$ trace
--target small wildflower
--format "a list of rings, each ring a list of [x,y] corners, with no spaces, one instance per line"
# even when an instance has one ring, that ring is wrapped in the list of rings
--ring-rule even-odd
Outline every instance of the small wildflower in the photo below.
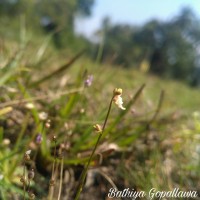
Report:
[[[40,112],[39,115],[39,119],[42,120],[46,120],[48,118],[48,114],[45,112]]]
[[[25,154],[30,155],[31,154],[31,150],[27,150],[25,153]]]
[[[123,107],[123,101],[121,96],[122,94],[122,89],[120,88],[116,88],[113,92],[114,94],[113,102],[114,100],[114,102],[120,109],[125,110],[127,109]]]
[[[85,109],[83,108],[81,108],[80,111],[81,114],[85,113]]]
[[[36,144],[39,144],[37,145],[41,144],[41,143],[43,139],[41,134],[39,134],[37,135],[35,140]]]
[[[55,143],[57,139],[57,138],[54,134],[53,136],[52,139]]]
[[[102,132],[102,127],[98,124],[96,124],[92,127],[96,130],[94,131],[101,132]]]
[[[10,140],[6,138],[4,139],[3,140],[3,144],[5,145],[9,145],[10,144]]]
[[[50,128],[51,124],[51,120],[49,118],[45,124],[45,126],[46,128]]]
[[[34,104],[32,103],[26,103],[25,106],[27,109],[31,109],[35,108]]]
[[[24,155],[24,159],[25,161],[29,161],[30,160],[30,156],[31,150],[27,150],[29,151],[26,151]]]
[[[86,87],[90,87],[92,85],[93,79],[93,75],[88,75],[87,78],[84,83]]]

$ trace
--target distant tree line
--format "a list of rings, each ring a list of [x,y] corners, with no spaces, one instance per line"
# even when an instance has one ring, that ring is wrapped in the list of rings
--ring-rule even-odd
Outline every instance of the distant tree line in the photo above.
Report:
[[[172,78],[187,81],[194,85],[199,84],[200,70],[200,21],[190,8],[183,8],[179,14],[171,20],[164,22],[157,20],[153,20],[139,27],[121,24],[112,24],[109,18],[105,18],[102,24],[102,28],[97,32],[103,42],[103,49],[102,60],[105,62],[110,62],[127,67],[140,67],[144,70],[148,71],[163,77]]]

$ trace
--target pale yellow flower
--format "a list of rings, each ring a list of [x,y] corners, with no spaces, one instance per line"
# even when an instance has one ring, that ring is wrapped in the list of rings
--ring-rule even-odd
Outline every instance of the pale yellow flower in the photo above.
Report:
[[[116,88],[114,91],[114,96],[113,100],[114,102],[120,109],[125,110],[127,109],[123,107],[123,101],[121,96],[122,94],[122,89],[120,88]]]
[[[102,132],[102,128],[99,124],[95,124],[93,127],[95,131],[100,132]]]
[[[46,120],[48,117],[48,113],[44,112],[40,112],[39,115],[39,119],[42,120]]]
[[[26,103],[25,106],[27,109],[31,109],[35,108],[34,104],[32,103]]]
[[[31,154],[31,150],[27,150],[25,153],[25,154],[30,155]]]

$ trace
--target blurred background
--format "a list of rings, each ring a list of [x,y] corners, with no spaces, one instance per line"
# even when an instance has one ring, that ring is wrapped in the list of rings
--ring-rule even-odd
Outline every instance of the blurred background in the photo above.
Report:
[[[20,33],[25,29],[38,37],[46,36],[51,34],[51,42],[54,47],[58,49],[65,48],[76,51],[80,48],[87,47],[88,55],[92,58],[96,60],[98,45],[101,45],[103,50],[100,60],[103,62],[107,62],[125,67],[125,68],[132,67],[151,72],[160,76],[184,81],[193,86],[199,86],[198,76],[199,72],[199,49],[200,25],[198,7],[200,6],[198,1],[170,1],[163,3],[156,0],[152,3],[144,1],[136,2],[127,1],[123,2],[117,0],[114,4],[111,0],[105,1],[92,0],[66,1],[30,1],[6,0],[8,1],[0,0],[1,28],[1,38],[2,42],[5,37],[11,40],[19,40]]]
[[[192,190],[200,192],[200,111],[199,93],[200,79],[200,1],[190,0],[146,1],[118,0],[0,0],[0,199],[22,199],[24,192],[20,178],[25,167],[28,172],[33,167],[36,175],[29,186],[38,199],[47,199],[49,181],[51,177],[52,163],[54,159],[53,148],[58,151],[64,147],[64,175],[58,175],[61,170],[61,160],[57,164],[57,178],[52,199],[58,199],[57,194],[61,191],[61,199],[74,199],[74,191],[77,186],[80,175],[93,149],[98,136],[93,130],[94,123],[103,124],[114,88],[119,87],[123,89],[122,95],[126,111],[121,111],[113,105],[106,127],[105,134],[90,165],[85,185],[80,199],[108,199],[107,195],[111,187],[117,187],[120,191],[128,187],[140,191],[148,191],[152,188],[159,190],[171,190],[179,188],[185,191]],[[30,149],[32,161],[23,165],[23,155]],[[53,135],[58,139],[56,145],[52,141]],[[51,125],[45,125],[51,121]]]

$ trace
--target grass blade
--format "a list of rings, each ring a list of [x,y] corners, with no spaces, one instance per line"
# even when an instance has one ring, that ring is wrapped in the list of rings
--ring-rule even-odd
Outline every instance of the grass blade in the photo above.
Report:
[[[69,61],[65,64],[59,68],[55,71],[46,76],[35,82],[30,85],[30,87],[34,87],[37,86],[42,83],[60,74],[71,66],[76,60],[82,56],[85,51],[86,50],[82,50]]]

